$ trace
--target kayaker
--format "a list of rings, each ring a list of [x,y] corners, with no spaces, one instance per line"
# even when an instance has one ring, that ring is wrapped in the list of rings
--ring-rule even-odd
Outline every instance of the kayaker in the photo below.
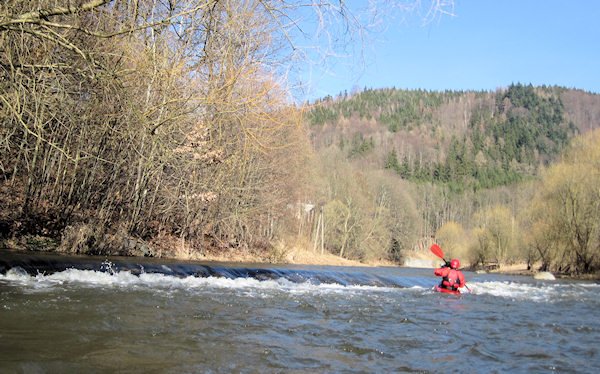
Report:
[[[465,286],[465,277],[459,269],[460,263],[458,259],[453,259],[449,262],[448,262],[440,268],[434,270],[434,275],[443,277],[439,287],[441,292],[450,292],[454,293],[459,292],[458,289]]]

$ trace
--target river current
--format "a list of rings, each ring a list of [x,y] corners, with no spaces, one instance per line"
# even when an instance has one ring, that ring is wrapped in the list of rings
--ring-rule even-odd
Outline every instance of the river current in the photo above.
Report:
[[[432,288],[438,281],[431,269],[391,267],[363,268],[308,266],[193,264],[125,259],[83,259],[35,255],[17,255],[0,252],[0,373],[400,373],[407,372],[430,373],[454,372],[459,373],[592,373],[600,371],[600,285],[596,282],[555,280],[544,281],[522,276],[465,273],[471,293],[464,289],[461,296],[433,293]]]

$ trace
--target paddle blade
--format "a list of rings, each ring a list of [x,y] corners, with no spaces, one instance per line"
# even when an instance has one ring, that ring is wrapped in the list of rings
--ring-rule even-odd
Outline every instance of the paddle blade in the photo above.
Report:
[[[431,252],[435,254],[438,257],[443,259],[444,257],[443,251],[442,250],[438,245],[434,243],[430,248]]]

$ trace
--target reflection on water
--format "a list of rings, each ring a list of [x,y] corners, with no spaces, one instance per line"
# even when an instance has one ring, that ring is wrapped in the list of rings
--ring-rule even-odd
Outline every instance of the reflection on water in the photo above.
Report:
[[[388,372],[595,372],[600,368],[599,287],[596,283],[556,281],[536,281],[529,278],[465,273],[473,294],[467,293],[459,297],[431,292],[430,288],[438,281],[430,269],[381,268],[373,269],[349,269],[325,267],[292,267],[303,280],[266,276],[261,280],[254,277],[182,276],[167,264],[172,273],[98,269],[90,270],[68,269],[53,273],[31,275],[17,267],[0,275],[0,367],[2,372],[118,372],[163,373],[232,372],[251,373],[304,372],[359,373]],[[355,279],[374,279],[389,285],[349,285]],[[342,284],[321,281],[333,274]],[[287,273],[288,268],[266,273]]]

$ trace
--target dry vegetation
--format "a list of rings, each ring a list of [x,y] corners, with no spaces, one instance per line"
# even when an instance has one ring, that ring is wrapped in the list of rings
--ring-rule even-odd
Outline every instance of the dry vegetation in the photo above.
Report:
[[[387,258],[392,258],[396,243],[401,249],[401,256],[416,258],[427,255],[429,246],[434,240],[442,246],[448,257],[456,257],[473,268],[506,269],[518,264],[526,270],[545,270],[572,275],[595,273],[600,269],[599,224],[595,210],[600,204],[598,192],[593,186],[598,185],[597,124],[593,122],[599,112],[596,105],[580,105],[600,102],[600,95],[556,87],[537,87],[517,85],[493,93],[453,92],[446,93],[394,90],[368,90],[349,96],[342,95],[320,101],[310,115],[313,141],[324,166],[325,206],[334,204],[325,220],[331,224],[327,242],[331,250],[362,259],[377,258],[387,247]],[[363,240],[382,239],[371,248]],[[392,224],[401,227],[394,232]]]
[[[374,18],[387,13],[418,11],[419,1],[376,1],[377,12],[350,11],[344,2],[285,0],[175,0],[171,1],[81,0],[67,2],[51,0],[13,0],[0,3],[0,238],[6,246],[81,253],[159,256],[200,259],[342,264],[401,262],[406,255],[425,256],[430,244],[436,239],[448,254],[482,266],[523,262],[566,273],[590,273],[600,269],[598,218],[598,133],[577,141],[561,160],[556,156],[567,131],[558,127],[558,138],[541,137],[548,154],[521,147],[491,161],[485,153],[492,142],[491,130],[502,134],[508,121],[538,115],[533,107],[520,107],[512,93],[526,92],[551,120],[536,122],[535,132],[557,130],[548,123],[553,121],[588,134],[598,124],[598,97],[567,90],[559,92],[568,110],[563,114],[552,90],[521,87],[513,92],[408,94],[393,89],[361,93],[378,101],[388,94],[403,95],[399,101],[373,109],[341,107],[342,115],[331,121],[325,113],[320,128],[305,127],[314,108],[294,105],[294,74],[301,61],[348,57],[353,38],[367,40],[367,24],[381,24]],[[458,161],[473,144],[471,131],[484,131],[469,167],[500,172],[502,185],[487,177],[475,187]],[[452,1],[430,1],[426,21],[452,11]],[[503,147],[523,142],[500,135],[494,141]],[[384,165],[395,157],[407,164],[390,164],[407,175],[398,175]],[[524,174],[533,177],[517,184],[512,177]]]
[[[312,153],[300,110],[292,104],[290,85],[297,61],[318,58],[311,50],[332,52],[347,45],[346,41],[366,35],[363,13],[350,11],[343,2],[194,0],[158,1],[94,0],[61,1],[47,0],[14,0],[0,3],[0,148],[0,199],[3,208],[0,218],[0,232],[5,245],[45,247],[71,252],[102,254],[106,253],[193,257],[215,254],[252,253],[261,258],[275,252],[273,243],[296,236],[298,226],[290,207],[311,195]],[[384,2],[380,5],[406,12],[420,2]],[[312,31],[323,31],[311,35],[298,23],[311,19]],[[335,31],[338,45],[327,45]],[[371,21],[382,12],[364,13]],[[315,43],[303,49],[297,46],[308,40]]]
[[[10,1],[0,6],[0,72],[3,84],[0,93],[2,159],[0,163],[3,211],[2,236],[46,235],[61,239],[66,251],[129,252],[127,237],[150,243],[156,255],[177,255],[181,252],[251,247],[261,250],[280,232],[286,205],[296,200],[297,191],[302,182],[307,146],[298,111],[289,105],[289,97],[274,73],[282,57],[267,3],[226,1],[177,1],[166,4],[156,1],[79,1],[64,9],[53,1]]]

